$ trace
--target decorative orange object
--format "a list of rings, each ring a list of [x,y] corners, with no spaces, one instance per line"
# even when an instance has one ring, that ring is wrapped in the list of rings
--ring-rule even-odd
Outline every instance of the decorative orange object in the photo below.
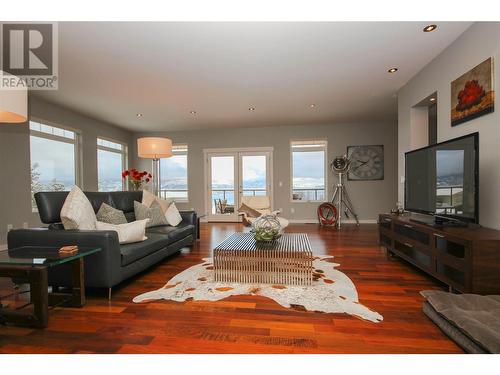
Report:
[[[323,203],[318,207],[317,211],[318,219],[321,225],[335,225],[338,218],[338,214],[337,209],[332,203]]]
[[[74,245],[70,245],[68,246],[64,246],[59,249],[59,255],[62,256],[70,256],[74,255],[78,253],[78,246]]]

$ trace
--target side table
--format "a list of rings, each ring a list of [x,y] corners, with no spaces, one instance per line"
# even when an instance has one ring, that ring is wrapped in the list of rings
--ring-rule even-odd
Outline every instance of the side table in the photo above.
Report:
[[[6,277],[24,279],[30,283],[30,304],[33,304],[33,312],[25,311],[27,309],[10,309],[6,307],[0,307],[0,323],[10,323],[41,328],[48,326],[48,306],[61,306],[82,307],[85,303],[84,264],[83,257],[99,252],[101,248],[80,248],[76,255],[66,256],[59,255],[59,248],[51,247],[35,247],[31,246],[11,249],[0,252],[0,277]],[[71,264],[71,269],[73,286],[70,293],[57,292],[53,293],[48,293],[48,269],[67,263]]]

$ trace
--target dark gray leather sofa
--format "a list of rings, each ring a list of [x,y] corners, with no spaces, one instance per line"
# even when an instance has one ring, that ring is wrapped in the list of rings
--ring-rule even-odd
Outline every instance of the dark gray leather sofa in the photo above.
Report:
[[[11,230],[8,235],[8,247],[13,248],[23,246],[55,246],[72,245],[100,247],[101,251],[85,258],[85,285],[89,287],[112,288],[124,280],[142,271],[187,246],[191,246],[197,240],[198,226],[196,211],[181,211],[182,221],[177,227],[167,226],[159,226],[146,229],[147,240],[136,243],[120,245],[116,231],[70,230],[64,230],[61,223],[60,212],[68,192],[38,192],[35,197],[41,221],[48,224],[48,228]],[[135,220],[134,209],[134,201],[142,202],[142,192],[85,192],[96,212],[103,202],[123,211],[129,222]],[[63,265],[49,270],[49,284],[54,286],[67,287],[71,286],[71,273]]]

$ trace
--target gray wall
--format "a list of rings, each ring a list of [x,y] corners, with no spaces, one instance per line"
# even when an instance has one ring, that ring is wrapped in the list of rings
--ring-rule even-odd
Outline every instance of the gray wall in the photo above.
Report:
[[[282,208],[284,217],[299,221],[316,221],[317,203],[290,202],[290,140],[322,138],[328,140],[328,156],[329,162],[334,156],[344,154],[348,145],[383,144],[385,151],[385,179],[381,181],[349,181],[348,188],[355,208],[361,220],[376,220],[378,213],[389,211],[397,202],[397,127],[395,123],[388,123],[313,125],[258,128],[242,128],[168,132],[160,133],[136,134],[135,138],[142,136],[164,136],[172,139],[174,143],[189,144],[188,167],[189,203],[179,203],[179,208],[184,209],[194,208],[200,213],[205,213],[205,194],[203,149],[210,148],[265,147],[274,147],[273,159],[274,209]],[[136,158],[135,166],[141,169],[151,170],[151,162],[146,159]],[[330,170],[328,178],[328,198],[333,192],[332,185],[337,182]],[[293,206],[295,213],[290,212]],[[133,154],[137,155],[135,148]],[[278,182],[282,182],[281,188]]]
[[[417,121],[411,108],[433,92],[437,92],[438,98],[437,119],[438,117],[437,132],[438,143],[443,141],[478,131],[480,135],[480,202],[479,206],[480,218],[480,223],[484,226],[500,229],[500,200],[499,196],[500,176],[500,169],[497,164],[500,159],[500,112],[497,107],[494,113],[483,116],[451,128],[451,108],[450,83],[457,78],[489,57],[493,57],[497,64],[500,60],[500,22],[482,22],[474,24],[468,29],[454,42],[404,86],[398,94],[398,142],[399,156],[398,167],[400,176],[404,176],[404,152],[411,150],[418,143],[414,139],[419,130],[415,128]],[[404,198],[404,185],[401,181],[399,185],[399,198],[402,202]],[[499,73],[498,65],[495,70],[494,81],[499,82]]]
[[[0,124],[0,161],[2,178],[0,176],[0,246],[6,243],[7,224],[13,224],[15,228],[21,227],[25,221],[31,226],[36,226],[40,224],[38,214],[32,212],[30,197],[30,152],[29,129],[27,122],[26,124]],[[130,158],[132,133],[112,125],[98,121],[64,108],[59,107],[30,95],[29,102],[29,115],[57,124],[64,125],[81,131],[82,147],[82,166],[83,188],[90,191],[97,190],[97,155],[96,140],[98,136],[112,138],[127,144]]]

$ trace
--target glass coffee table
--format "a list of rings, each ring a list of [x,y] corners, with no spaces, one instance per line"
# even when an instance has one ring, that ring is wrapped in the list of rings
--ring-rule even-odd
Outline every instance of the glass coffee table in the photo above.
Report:
[[[101,251],[101,248],[87,247],[80,247],[75,255],[59,255],[59,247],[41,247],[29,246],[0,251],[0,277],[7,277],[24,280],[30,284],[30,302],[33,306],[33,311],[25,311],[24,306],[20,309],[9,309],[5,307],[0,307],[0,323],[11,323],[19,325],[38,327],[42,328],[48,325],[48,306],[62,306],[81,307],[85,304],[84,269],[83,258]],[[67,263],[71,265],[72,291],[67,293],[54,292],[48,293],[48,269]]]

